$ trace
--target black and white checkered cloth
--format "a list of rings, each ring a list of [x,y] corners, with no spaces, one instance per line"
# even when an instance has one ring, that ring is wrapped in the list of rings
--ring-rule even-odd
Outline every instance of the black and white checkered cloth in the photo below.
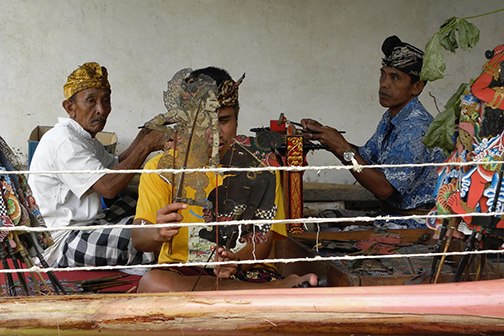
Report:
[[[131,229],[121,228],[114,228],[113,225],[119,223],[122,219],[134,215],[136,204],[136,198],[128,195],[124,195],[109,207],[111,208],[105,210],[105,217],[97,220],[91,225],[110,225],[111,228],[80,231],[71,231],[65,242],[63,255],[58,261],[58,267],[102,266],[128,265],[143,264],[152,264],[155,260],[153,253],[144,253],[136,250],[133,246],[131,238]],[[132,224],[132,217],[127,223]]]

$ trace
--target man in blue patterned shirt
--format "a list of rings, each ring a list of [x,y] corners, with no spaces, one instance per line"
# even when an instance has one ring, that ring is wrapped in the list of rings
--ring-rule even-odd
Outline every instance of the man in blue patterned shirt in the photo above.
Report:
[[[310,139],[317,140],[340,159],[345,164],[351,164],[352,158],[362,165],[373,164],[400,164],[434,162],[443,162],[444,156],[440,149],[429,150],[423,145],[422,140],[433,119],[417,98],[422,91],[426,83],[419,78],[423,62],[423,52],[410,44],[403,42],[396,36],[390,36],[383,42],[382,49],[385,56],[382,61],[379,91],[379,103],[388,109],[384,114],[374,134],[362,148],[351,144],[335,129],[321,124],[311,119],[304,119],[300,122],[308,132]],[[437,178],[436,167],[365,169],[359,173],[351,171],[358,182],[370,191],[385,204],[389,214],[395,215],[423,208],[430,208],[434,203],[434,188]],[[406,227],[417,227],[417,222],[409,220],[399,223]]]

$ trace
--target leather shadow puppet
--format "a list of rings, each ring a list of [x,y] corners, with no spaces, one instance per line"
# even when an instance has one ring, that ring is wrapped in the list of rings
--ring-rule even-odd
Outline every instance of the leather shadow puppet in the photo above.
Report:
[[[213,209],[208,209],[205,217],[207,221],[213,221],[218,222],[234,220],[251,220],[255,219],[270,220],[274,218],[278,209],[275,203],[276,175],[274,171],[260,171],[256,172],[246,171],[230,171],[224,173],[224,179],[222,184],[210,192],[208,199],[213,205]],[[275,156],[268,148],[259,147],[255,137],[236,136],[233,144],[221,160],[222,167],[231,167],[244,168],[270,166],[278,166]],[[266,233],[270,230],[271,224],[242,224],[238,225],[213,226],[211,230],[203,229],[198,233],[200,237],[226,247],[226,249],[234,248],[238,240],[242,242],[264,242],[266,238]]]

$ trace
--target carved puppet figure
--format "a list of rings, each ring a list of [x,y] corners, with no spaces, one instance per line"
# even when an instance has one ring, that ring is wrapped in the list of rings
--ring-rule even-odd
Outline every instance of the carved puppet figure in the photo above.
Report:
[[[192,76],[192,69],[183,69],[175,74],[168,84],[168,90],[163,94],[167,113],[158,115],[143,126],[145,127],[165,131],[170,139],[170,148],[166,150],[158,165],[159,169],[173,168],[178,169],[217,167],[220,163],[227,167],[254,167],[267,164],[268,153],[260,149],[253,138],[239,136],[235,138],[234,144],[219,161],[219,141],[218,108],[225,103],[223,93],[227,91],[236,94],[236,88],[241,82],[243,77],[236,82],[224,82],[221,88],[217,88],[213,79],[204,75]],[[174,201],[203,207],[206,222],[236,219],[273,219],[276,213],[275,200],[275,172],[244,172],[224,174],[222,185],[217,186],[208,196],[204,190],[209,186],[210,181],[206,172],[183,172],[178,174],[162,173],[165,180],[169,182],[173,189]],[[257,242],[264,238],[270,227],[269,225],[239,225],[214,227],[210,229],[204,228],[199,231],[200,238],[232,248],[236,246],[237,241],[245,242],[253,236]],[[189,188],[194,196],[188,198]]]
[[[209,210],[204,218],[208,221],[249,220],[255,219],[270,220],[275,217],[277,210],[275,203],[276,181],[276,174],[271,171],[260,171],[254,172],[246,171],[226,172],[222,185],[210,192],[208,199],[216,206]],[[255,137],[236,136],[232,145],[221,160],[222,166],[240,168],[274,166],[278,166],[275,155],[271,150],[259,147]],[[202,229],[199,236],[216,243],[216,231],[218,231],[218,238],[222,241],[229,242],[229,247],[233,249],[238,238],[241,242],[262,241],[269,230],[270,224],[258,225],[222,226],[208,230]]]
[[[487,53],[489,60],[483,67],[483,71],[470,87],[467,87],[461,98],[461,110],[456,137],[456,147],[446,162],[460,162],[483,161],[488,163],[482,165],[468,166],[451,166],[443,167],[439,170],[438,191],[436,211],[440,214],[456,214],[496,212],[502,212],[504,208],[504,188],[499,187],[502,183],[502,165],[494,162],[504,160],[504,44]],[[498,218],[488,221],[479,217],[464,216],[458,229],[468,235],[474,230],[479,231],[483,230],[498,234],[504,227],[504,221]]]

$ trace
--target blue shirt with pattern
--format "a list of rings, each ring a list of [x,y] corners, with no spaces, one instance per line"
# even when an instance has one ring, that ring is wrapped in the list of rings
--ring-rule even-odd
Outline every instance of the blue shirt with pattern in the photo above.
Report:
[[[423,106],[416,96],[396,116],[391,118],[390,111],[386,111],[378,125],[376,131],[363,147],[359,147],[359,154],[370,164],[398,164],[444,162],[445,157],[441,149],[437,148],[432,150],[425,147],[422,141],[433,118]],[[408,167],[406,168],[385,168],[381,170],[388,181],[395,189],[394,194],[385,201],[388,205],[401,210],[411,209],[434,204],[435,200],[434,190],[437,178],[436,167]]]

